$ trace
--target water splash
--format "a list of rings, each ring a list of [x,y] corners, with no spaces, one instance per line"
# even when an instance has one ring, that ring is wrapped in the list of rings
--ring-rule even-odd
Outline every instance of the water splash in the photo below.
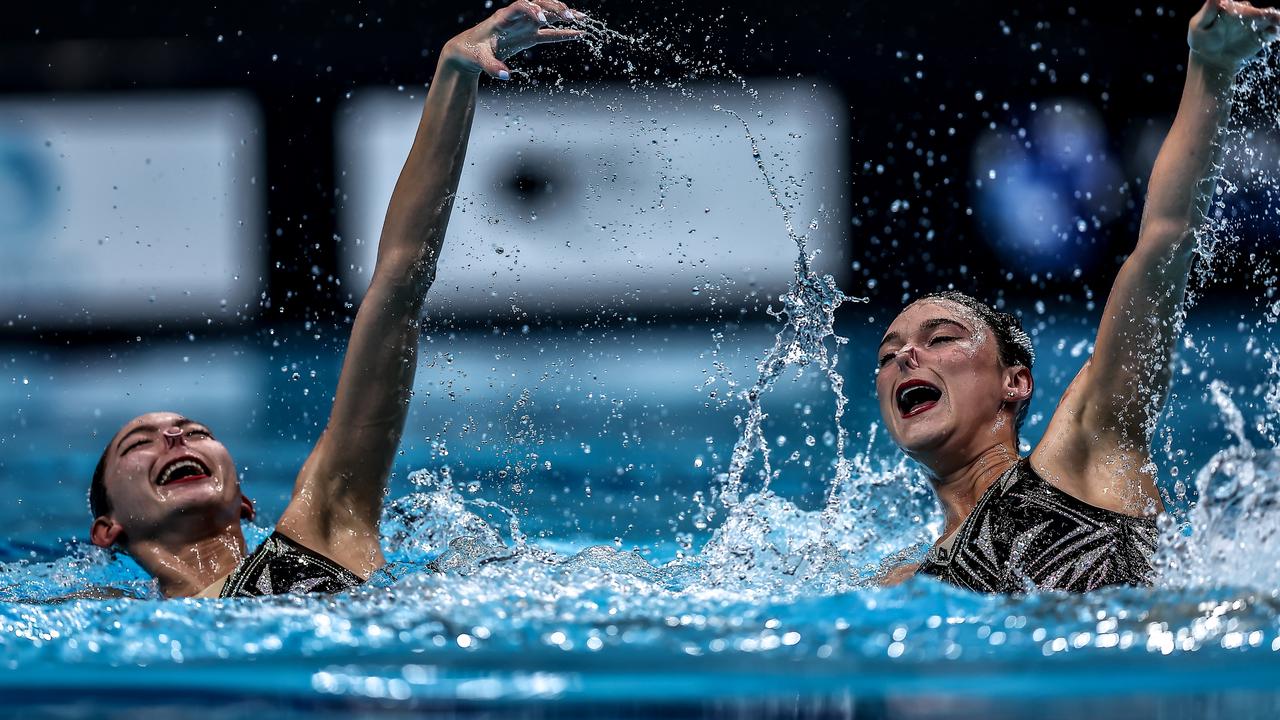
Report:
[[[1165,518],[1165,538],[1155,562],[1160,574],[1160,585],[1173,587],[1236,587],[1259,588],[1280,586],[1280,527],[1275,520],[1280,510],[1280,447],[1258,448],[1248,439],[1244,415],[1232,399],[1229,387],[1219,379],[1210,382],[1209,393],[1235,443],[1217,452],[1196,474],[1195,483],[1198,497],[1185,522],[1177,523]]]
[[[1203,671],[1204,661],[1246,657],[1260,671],[1273,666],[1280,643],[1280,608],[1273,597],[1225,592],[1165,593],[1155,606],[1147,590],[1113,588],[1085,597],[1050,594],[1016,598],[970,594],[924,578],[890,590],[859,588],[869,577],[851,556],[813,564],[800,546],[818,542],[818,534],[787,538],[760,524],[723,530],[759,542],[754,564],[716,565],[714,557],[687,558],[656,567],[634,554],[605,547],[536,554],[515,552],[439,474],[386,509],[389,565],[362,588],[337,596],[291,596],[235,600],[76,600],[54,605],[32,604],[33,596],[0,600],[0,688],[13,689],[52,677],[109,671],[124,687],[150,685],[157,673],[199,669],[184,676],[187,689],[236,687],[237,692],[303,697],[334,695],[402,702],[414,698],[549,699],[617,697],[619,678],[638,683],[627,697],[672,700],[670,685],[653,680],[676,666],[700,697],[752,694],[742,669],[769,663],[771,693],[836,693],[869,672],[877,685],[920,679],[921,669],[944,663],[948,673],[1033,664],[1040,684],[1060,670],[1097,691],[1131,682],[1127,671],[1161,657],[1161,673]],[[104,567],[127,576],[127,569],[96,548],[76,554],[87,571],[57,578],[28,563],[16,570],[57,584],[103,578]],[[770,517],[795,519],[792,528],[814,528],[816,517],[773,497]],[[528,673],[543,674],[533,693]],[[896,478],[880,479],[888,490]]]
[[[796,246],[795,276],[780,299],[784,307],[776,311],[770,305],[768,313],[784,322],[776,336],[774,344],[757,365],[758,377],[755,383],[740,394],[749,406],[740,438],[735,445],[721,495],[722,502],[731,509],[739,504],[744,487],[744,474],[757,453],[760,458],[760,492],[765,493],[774,474],[769,461],[769,446],[763,431],[764,413],[761,399],[790,366],[802,372],[812,363],[826,377],[835,399],[833,423],[836,429],[834,477],[829,487],[827,509],[834,511],[838,489],[846,485],[850,476],[850,465],[844,454],[849,434],[841,422],[847,402],[843,378],[836,368],[838,349],[849,341],[834,331],[835,313],[846,302],[867,300],[844,295],[831,275],[818,276],[812,268],[813,257],[807,249],[807,236],[795,231],[792,209],[781,200],[778,189],[763,160],[757,140],[746,120],[736,111],[716,105],[713,109],[735,117],[742,126],[758,170],[776,207],[780,210],[788,237]],[[835,349],[827,347],[828,338],[834,341]]]
[[[937,511],[930,491],[904,462],[875,456],[873,427],[865,451],[845,462],[847,435],[839,429],[835,480],[820,512],[807,511],[772,493],[762,399],[788,369],[819,368],[836,398],[835,424],[839,428],[846,401],[835,355],[844,341],[834,333],[834,312],[849,300],[829,276],[819,277],[763,162],[753,135],[743,122],[758,165],[798,252],[795,279],[774,315],[784,323],[745,397],[751,412],[720,500],[731,510],[699,553],[660,565],[610,547],[546,549],[530,546],[513,512],[497,504],[463,497],[446,466],[415,474],[415,491],[388,504],[383,521],[389,565],[364,588],[337,597],[289,596],[257,600],[159,601],[152,583],[125,559],[80,544],[55,562],[16,560],[0,564],[0,686],[12,691],[51,677],[111,672],[139,687],[154,685],[156,673],[192,665],[187,681],[214,692],[232,687],[284,696],[346,696],[390,702],[417,698],[616,699],[619,677],[631,677],[633,692],[667,696],[684,687],[704,698],[734,694],[840,692],[920,687],[922,673],[941,667],[938,680],[982,674],[991,689],[1014,691],[1017,683],[1050,689],[1058,673],[1094,692],[1133,692],[1131,670],[1153,673],[1181,688],[1213,686],[1205,663],[1247,660],[1253,673],[1274,673],[1280,644],[1280,615],[1274,566],[1235,569],[1260,557],[1277,558],[1273,506],[1266,498],[1280,472],[1274,449],[1259,449],[1247,439],[1247,424],[1224,384],[1209,388],[1236,440],[1196,475],[1202,501],[1192,510],[1192,528],[1158,592],[1118,587],[1082,597],[1044,594],[1018,598],[978,596],[920,578],[894,589],[869,589],[881,570],[879,559],[899,548],[916,548],[936,535]],[[145,600],[73,600],[48,607],[41,602],[98,585],[117,587]],[[749,493],[744,477],[757,454],[763,466],[760,487]],[[770,668],[768,688],[749,672],[732,685],[725,680],[764,663]],[[250,545],[269,530],[249,527]],[[675,673],[683,683],[651,682]]]
[[[1280,174],[1275,173],[1275,141],[1260,134],[1260,129],[1280,127],[1280,74],[1274,42],[1240,71],[1233,88],[1233,113],[1217,141],[1222,160],[1215,169],[1216,183],[1204,222],[1195,232],[1195,266],[1185,299],[1170,331],[1181,338],[1180,362],[1183,375],[1191,375],[1196,364],[1202,368],[1196,377],[1204,383],[1214,362],[1216,338],[1210,333],[1200,338],[1185,328],[1189,311],[1201,304],[1214,285],[1254,281],[1262,291],[1254,305],[1264,311],[1251,327],[1240,321],[1242,352],[1263,356],[1269,365],[1268,382],[1254,387],[1252,394],[1262,398],[1261,415],[1254,426],[1266,445],[1258,446],[1249,438],[1249,423],[1233,396],[1233,388],[1221,379],[1209,380],[1202,393],[1217,411],[1231,439],[1229,445],[1213,454],[1195,474],[1192,488],[1179,478],[1174,482],[1172,515],[1162,518],[1164,540],[1155,560],[1162,585],[1170,587],[1275,587],[1280,584],[1280,538],[1272,520],[1280,503],[1280,456],[1272,428],[1280,414],[1280,395],[1274,391],[1280,378],[1275,343],[1268,338],[1276,325],[1277,276],[1269,259],[1244,251],[1246,229],[1271,226],[1274,209],[1280,201]],[[1163,429],[1165,453],[1175,474],[1179,465],[1171,439],[1178,426],[1168,422]],[[1180,408],[1173,402],[1163,415],[1167,419],[1177,418]],[[1250,273],[1234,273],[1233,268],[1247,261]]]
[[[783,200],[792,197],[790,189],[780,189],[763,157],[758,137],[740,112],[716,103],[710,109],[733,117],[741,126],[757,170],[796,253],[792,277],[785,292],[780,295],[781,308],[768,307],[766,312],[782,323],[773,344],[757,364],[755,382],[735,394],[747,405],[745,415],[734,419],[739,432],[725,473],[718,478],[718,499],[725,508],[741,515],[724,519],[726,523],[744,527],[776,510],[786,515],[793,507],[771,495],[770,484],[780,471],[772,465],[770,444],[764,433],[766,414],[763,400],[781,376],[793,368],[799,377],[813,367],[826,382],[834,402],[832,417],[833,477],[828,479],[824,509],[815,526],[823,537],[839,515],[843,495],[851,490],[852,465],[845,455],[849,434],[843,423],[847,402],[843,377],[836,367],[840,348],[848,342],[834,330],[836,312],[846,303],[868,301],[843,293],[832,275],[820,275],[812,268],[816,254],[807,249],[808,234],[796,230],[793,205]],[[633,33],[617,31],[592,15],[575,24],[586,32],[583,39],[593,59],[617,68],[637,92],[656,85],[675,90],[696,103],[706,101],[687,81],[711,78],[730,81],[753,98],[759,96],[741,76],[712,51],[697,52],[685,46],[683,39],[672,40],[648,30]],[[749,488],[747,474],[753,463],[759,461],[758,483]],[[698,513],[708,523],[717,513],[704,504]],[[673,61],[678,69],[676,74],[664,71]],[[731,390],[738,388],[736,381],[725,378]],[[809,223],[810,231],[819,227],[817,218]],[[728,375],[724,366],[717,366],[717,373]],[[747,492],[757,493],[750,500],[743,496]],[[624,52],[605,51],[620,46]],[[793,524],[777,518],[784,526]]]

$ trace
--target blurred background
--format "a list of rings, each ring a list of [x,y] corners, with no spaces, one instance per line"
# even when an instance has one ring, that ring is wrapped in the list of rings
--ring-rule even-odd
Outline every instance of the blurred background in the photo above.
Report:
[[[510,86],[485,81],[466,171],[429,309],[422,367],[398,482],[413,468],[428,467],[518,507],[526,494],[564,509],[544,522],[638,542],[671,542],[696,521],[682,513],[736,440],[731,381],[748,382],[776,327],[766,310],[791,279],[795,248],[760,176],[735,110],[752,127],[769,172],[824,271],[858,302],[838,315],[856,446],[876,415],[869,384],[875,340],[905,299],[953,286],[1022,314],[1042,354],[1058,357],[1039,378],[1046,403],[1082,362],[1111,281],[1135,241],[1146,177],[1178,103],[1193,3],[1003,2],[740,4],[660,1],[583,7],[634,40],[583,43],[526,53]],[[0,483],[26,510],[12,533],[76,538],[88,521],[83,498],[96,455],[120,423],[143,411],[172,407],[210,422],[228,443],[269,514],[283,506],[293,473],[323,425],[347,333],[372,267],[382,212],[408,147],[440,46],[493,10],[491,3],[182,3],[25,2],[8,8],[0,32],[0,395]],[[829,435],[830,395],[812,381],[780,389],[773,436],[795,444]],[[1244,184],[1227,212],[1246,215],[1237,252],[1221,257],[1218,278],[1248,264],[1280,220],[1261,184]],[[1251,130],[1251,153],[1232,155],[1228,177],[1245,178],[1275,167],[1274,124]],[[830,441],[797,450],[797,493],[821,493]],[[1263,287],[1257,273],[1206,286],[1201,308],[1229,308]],[[1033,442],[1051,405],[1036,405],[1027,432]],[[1268,104],[1263,88],[1240,109]]]

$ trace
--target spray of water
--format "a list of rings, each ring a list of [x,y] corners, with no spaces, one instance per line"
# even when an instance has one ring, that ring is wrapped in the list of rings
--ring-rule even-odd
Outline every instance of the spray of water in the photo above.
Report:
[[[1234,109],[1228,126],[1219,138],[1222,161],[1215,173],[1220,177],[1205,222],[1196,232],[1196,268],[1181,312],[1170,331],[1180,336],[1180,374],[1207,380],[1218,339],[1211,334],[1200,338],[1186,329],[1187,313],[1199,304],[1213,284],[1241,283],[1237,266],[1246,261],[1262,294],[1256,304],[1264,313],[1252,323],[1239,322],[1241,352],[1262,357],[1270,367],[1258,384],[1235,387],[1220,379],[1210,380],[1202,391],[1207,401],[1216,409],[1231,440],[1197,471],[1190,486],[1178,476],[1170,493],[1173,515],[1163,518],[1164,540],[1155,561],[1161,584],[1171,587],[1275,587],[1280,581],[1280,536],[1274,521],[1280,502],[1280,449],[1273,429],[1280,410],[1277,344],[1271,339],[1280,308],[1273,299],[1279,280],[1269,259],[1241,251],[1248,241],[1242,236],[1250,227],[1269,227],[1280,195],[1280,178],[1274,170],[1275,143],[1262,132],[1280,127],[1276,46],[1271,44],[1239,74],[1234,90]],[[1171,446],[1176,423],[1162,427],[1164,451],[1174,474],[1179,472],[1179,451]],[[1247,394],[1260,399],[1258,419],[1251,425],[1239,403]],[[1180,405],[1173,402],[1164,417],[1176,420]],[[1251,439],[1251,430],[1263,439],[1263,446]]]
[[[761,459],[761,491],[765,491],[774,472],[770,466],[768,442],[764,435],[762,398],[787,369],[793,367],[800,372],[812,364],[827,378],[835,400],[833,423],[836,429],[835,476],[828,495],[828,508],[834,508],[837,489],[847,484],[851,469],[845,455],[847,431],[841,423],[847,402],[843,378],[836,368],[838,349],[849,341],[834,331],[835,313],[846,301],[866,299],[844,295],[831,275],[818,276],[812,269],[812,257],[807,248],[807,236],[796,232],[791,209],[783,202],[762,157],[757,140],[745,119],[736,111],[716,105],[713,109],[733,116],[742,125],[758,170],[775,205],[779,209],[787,233],[797,250],[793,278],[786,293],[781,296],[783,307],[776,312],[771,306],[768,313],[783,321],[783,328],[777,333],[774,344],[757,366],[759,374],[755,384],[740,393],[749,406],[741,436],[734,448],[721,498],[725,505],[732,508],[740,502],[747,468],[758,453]],[[834,348],[828,348],[827,339],[834,340]]]

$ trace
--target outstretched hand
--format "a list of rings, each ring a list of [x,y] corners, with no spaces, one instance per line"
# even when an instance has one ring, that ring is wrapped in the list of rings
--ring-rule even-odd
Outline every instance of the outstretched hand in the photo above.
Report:
[[[1249,2],[1239,2],[1231,0],[1208,0],[1198,13],[1191,19],[1188,40],[1192,53],[1204,63],[1233,73],[1280,33],[1280,10],[1273,8],[1256,8]]]
[[[549,23],[556,20],[572,23],[584,16],[558,0],[516,0],[476,26],[456,36],[446,44],[441,61],[461,71],[475,73],[483,72],[498,79],[505,80],[510,79],[510,68],[502,61],[521,51],[539,44],[571,40],[583,34],[581,30],[561,27],[549,27]]]

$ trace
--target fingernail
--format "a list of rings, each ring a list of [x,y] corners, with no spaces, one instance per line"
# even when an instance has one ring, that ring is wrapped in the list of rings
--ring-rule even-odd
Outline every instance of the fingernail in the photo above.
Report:
[[[566,19],[571,21],[576,19],[576,15],[570,10],[566,10],[565,15]]]
[[[540,22],[545,23],[548,21],[545,12],[540,11],[537,16]]]
[[[510,74],[507,70],[502,70],[497,74],[498,79],[506,81],[510,79]]]

